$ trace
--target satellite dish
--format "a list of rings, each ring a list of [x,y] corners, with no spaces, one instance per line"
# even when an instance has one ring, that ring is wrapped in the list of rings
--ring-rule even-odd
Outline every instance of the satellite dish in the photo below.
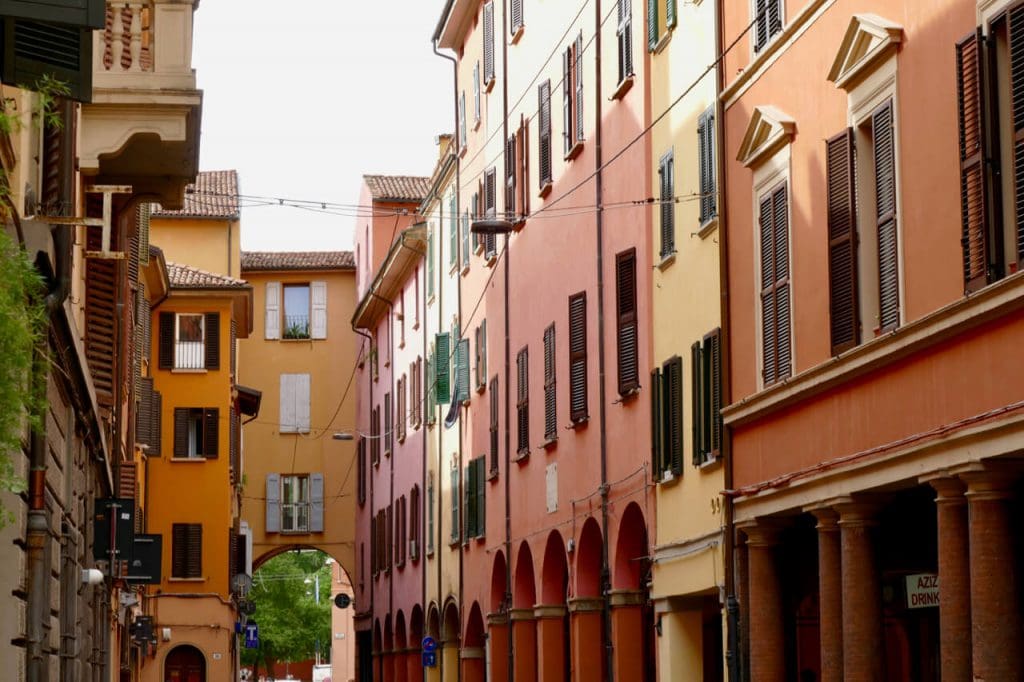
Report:
[[[335,596],[334,602],[336,607],[342,609],[348,608],[352,603],[351,597],[347,594],[343,593],[340,593]]]
[[[231,584],[232,592],[243,597],[248,594],[252,587],[252,578],[248,575],[244,573],[237,573],[232,577]]]

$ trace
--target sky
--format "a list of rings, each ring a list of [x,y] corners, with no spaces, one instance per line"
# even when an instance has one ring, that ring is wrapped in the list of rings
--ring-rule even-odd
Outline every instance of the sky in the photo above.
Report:
[[[195,14],[193,61],[199,87],[204,91],[200,170],[238,170],[242,196],[242,249],[247,250],[352,250],[354,217],[301,209],[284,206],[250,206],[244,195],[357,205],[362,174],[430,175],[437,158],[436,135],[453,129],[451,62],[432,54],[431,40],[444,0],[398,0],[367,2],[340,0],[203,0]]]

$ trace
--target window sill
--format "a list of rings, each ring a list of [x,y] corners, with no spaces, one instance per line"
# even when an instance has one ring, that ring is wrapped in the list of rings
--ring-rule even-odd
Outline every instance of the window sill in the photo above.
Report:
[[[660,54],[667,46],[671,40],[674,31],[674,27],[670,27],[661,37],[651,52],[654,54]]]
[[[398,438],[397,439],[398,444],[404,444],[405,440],[406,442],[406,438],[407,437],[403,436]]]
[[[493,75],[490,79],[484,82],[483,90],[484,94],[489,94],[493,89],[496,82],[496,79]]]
[[[550,452],[557,445],[558,441],[557,435],[546,438],[541,444],[541,447]]]
[[[542,198],[546,198],[551,192],[553,188],[553,182],[550,178],[544,182],[540,189],[538,193],[538,197]]]
[[[487,480],[492,482],[497,480],[499,476],[499,471],[496,469],[491,469],[488,474]]]
[[[464,277],[468,275],[470,271],[470,267],[469,264],[465,264],[462,268],[460,272],[460,276]]]
[[[697,465],[696,464],[696,468],[702,471],[712,470],[722,463],[722,456],[709,456],[706,460]]]
[[[655,265],[659,271],[663,271],[675,263],[676,259],[676,250],[666,255],[662,256],[661,260]]]
[[[519,463],[524,462],[528,460],[530,455],[530,451],[528,450],[523,450],[517,451],[516,455],[512,459],[513,462]]]
[[[485,261],[485,267],[491,267],[496,264],[497,260],[497,256],[496,252],[491,254],[485,255],[486,260]]]
[[[429,294],[426,301],[426,305],[429,306],[433,305],[435,301],[435,296],[433,293]]]
[[[476,118],[474,122],[473,126],[471,130],[475,132],[476,131],[480,128],[481,123],[481,119],[480,118]]]
[[[460,159],[464,158],[468,150],[468,144],[462,143],[459,150],[458,156]]]
[[[206,462],[207,458],[204,456],[197,456],[193,457],[171,457],[170,461],[174,463],[197,463]]]
[[[400,350],[404,349],[406,345],[404,340],[405,339],[401,340],[397,346]]]
[[[313,340],[312,337],[296,337],[294,338],[282,338],[280,342],[284,343],[308,342]]]
[[[283,530],[279,532],[279,535],[285,536],[289,536],[310,535],[313,531],[305,530]]]
[[[511,36],[510,43],[512,45],[516,45],[521,39],[524,33],[525,29],[525,25],[521,25],[515,28],[514,28]]]
[[[278,435],[297,435],[295,436],[304,435],[308,435],[311,431],[307,429],[305,430],[280,430]]]
[[[168,577],[169,582],[176,583],[199,583],[206,582],[206,577],[193,577],[189,578],[179,577]]]
[[[702,223],[698,230],[697,235],[700,239],[705,239],[718,228],[718,216],[716,215],[704,223]]]
[[[473,251],[474,255],[479,255],[483,254],[485,248],[483,243],[481,240],[475,247]]]
[[[206,368],[196,368],[192,369],[182,368],[174,368],[170,370],[172,374],[205,374],[209,372]]]
[[[475,387],[476,392],[479,394],[483,394],[486,389],[486,384],[477,384]]]
[[[415,320],[411,328],[415,331],[419,330],[420,326],[419,320]]]
[[[589,415],[588,415],[579,419],[571,421],[569,425],[565,428],[568,430],[576,430],[584,427],[588,424],[589,420]]]
[[[450,264],[449,271],[449,276],[455,276],[456,274],[459,270],[459,265],[457,262],[455,263]]]
[[[658,482],[659,485],[665,487],[670,487],[676,485],[683,480],[682,474],[676,474],[670,470],[662,472],[661,478]]]
[[[633,86],[635,78],[635,75],[629,75],[618,84],[615,90],[609,98],[609,101],[612,101],[622,99],[625,95]]]
[[[574,159],[582,153],[584,146],[584,140],[577,140],[564,156],[564,161],[570,161]]]
[[[623,392],[618,393],[620,397],[617,402],[622,405],[633,402],[639,395],[642,388],[638,385]]]

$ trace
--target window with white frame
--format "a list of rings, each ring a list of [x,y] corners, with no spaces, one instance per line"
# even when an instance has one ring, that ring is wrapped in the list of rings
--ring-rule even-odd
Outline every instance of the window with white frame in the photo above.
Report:
[[[309,477],[305,475],[281,475],[281,532],[308,532],[310,515],[310,494]]]
[[[752,0],[753,42],[753,50],[755,54],[761,52],[775,36],[781,33],[783,25],[783,9],[782,0]]]

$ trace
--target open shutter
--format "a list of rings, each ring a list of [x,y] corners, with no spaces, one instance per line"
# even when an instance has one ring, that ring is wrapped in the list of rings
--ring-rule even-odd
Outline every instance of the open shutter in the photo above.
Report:
[[[696,466],[701,464],[704,460],[705,455],[706,435],[705,431],[706,425],[705,411],[706,405],[704,398],[706,378],[703,372],[704,364],[704,355],[700,342],[694,342],[691,347],[691,374],[692,446],[692,464]]]
[[[1013,201],[1015,208],[1017,260],[1018,268],[1024,265],[1024,5],[1018,3],[1007,12],[1010,59],[1010,98],[1012,102],[1013,138],[1013,160],[1014,176]]]
[[[459,340],[457,348],[457,400],[460,402],[468,402],[470,395],[469,391],[470,379],[470,364],[469,341],[467,337]]]
[[[705,380],[709,385],[709,414],[710,428],[709,445],[712,458],[716,458],[721,454],[723,425],[721,413],[723,389],[722,382],[722,364],[721,333],[720,329],[716,329],[705,337],[705,354],[707,358],[706,366],[708,370]]]
[[[463,526],[463,534],[462,538],[464,543],[477,535],[476,524],[476,504],[475,481],[475,461],[470,461],[464,472],[464,476],[465,480],[463,488],[465,522]]]
[[[152,391],[151,424],[151,438],[150,447],[147,453],[148,456],[160,456],[162,447],[162,395],[156,390]]]
[[[174,577],[186,577],[187,556],[188,528],[188,524],[172,524],[172,559],[171,575]]]
[[[836,355],[859,344],[859,327],[857,293],[857,257],[854,148],[853,129],[849,128],[826,142],[827,209],[829,237],[830,325],[832,354]]]
[[[152,378],[142,376],[139,380],[138,396],[139,400],[135,420],[135,440],[138,444],[149,446],[152,441],[152,427],[153,423],[152,412],[153,382]]]
[[[159,369],[173,369],[174,365],[175,329],[175,314],[171,312],[161,312],[159,315],[159,320],[158,365]]]
[[[511,0],[511,32],[513,35],[524,25],[523,20],[523,0]]]
[[[276,473],[271,473],[266,475],[266,487],[265,491],[266,503],[266,532],[271,533],[280,533],[281,523],[280,496],[280,474]]]
[[[777,346],[778,378],[790,377],[792,361],[789,268],[789,226],[788,203],[788,187],[784,184],[773,192],[774,264],[776,278],[775,289],[775,303],[777,319]]]
[[[653,51],[657,45],[659,36],[658,23],[658,0],[647,0],[647,28],[648,50]]]
[[[893,115],[892,100],[888,100],[872,113],[872,124],[875,170],[875,190],[877,214],[879,273],[879,325],[882,331],[887,331],[899,326],[900,319],[896,211],[896,184]]]
[[[479,380],[482,387],[486,382],[486,378],[488,370],[487,355],[488,357],[487,346],[487,321],[485,319],[481,321],[480,329],[481,347],[481,356],[480,371],[482,375]]]
[[[458,542],[460,537],[459,509],[460,499],[460,472],[458,468],[451,468],[451,513],[451,542],[454,543]]]
[[[281,335],[281,315],[280,310],[281,282],[267,282],[265,289],[265,328],[264,337],[268,340],[273,340],[280,339]]]
[[[715,185],[714,136],[714,122],[715,118],[714,106],[707,109],[701,116],[698,123],[698,139],[700,202],[700,222],[702,226],[716,216],[717,199]]]
[[[768,38],[770,38],[782,30],[781,0],[767,0],[767,22]]]
[[[992,252],[995,246],[992,242],[989,196],[986,190],[986,169],[984,161],[984,101],[982,83],[983,40],[980,29],[956,43],[956,54],[962,234],[963,260],[965,293],[976,292],[994,279]]]
[[[665,393],[664,398],[667,409],[665,415],[665,453],[673,475],[682,475],[683,443],[682,439],[683,417],[682,384],[682,358],[675,356],[664,364],[664,383]]]
[[[563,153],[567,156],[574,143],[573,124],[574,119],[572,109],[573,87],[573,50],[570,46],[563,54],[562,74],[563,106]]]
[[[489,84],[495,79],[494,32],[494,7],[493,2],[486,2],[483,7],[483,36],[484,68],[484,80],[485,84]]]
[[[774,0],[755,0],[754,5],[755,16],[754,21],[754,51],[758,52],[763,48],[767,41],[768,37],[768,4]]]
[[[324,532],[324,477],[322,473],[313,473],[309,475],[311,508],[310,513],[310,532]]]
[[[219,408],[205,408],[204,413],[203,444],[203,454],[208,459],[216,459],[219,455]]]
[[[662,374],[660,368],[655,368],[651,373],[651,464],[652,480],[659,481],[664,470],[664,460],[662,438],[662,413],[663,409],[662,388]]]
[[[555,359],[555,327],[553,322],[544,332],[544,383],[545,399],[544,403],[545,421],[545,440],[552,441],[557,438],[557,409]]]
[[[569,336],[570,402],[570,417],[573,422],[579,422],[587,419],[587,364],[586,293],[582,292],[569,298]]]
[[[311,337],[314,339],[327,339],[327,286],[326,282],[320,281],[315,281],[310,284],[311,304]]]
[[[434,231],[432,226],[428,229],[427,238],[426,276],[426,295],[428,299],[434,296]]]
[[[632,248],[616,255],[616,263],[618,372],[618,391],[620,395],[627,395],[639,389],[638,348],[638,330],[636,288],[636,249]]]
[[[174,435],[173,456],[180,458],[189,456],[189,408],[174,408]]]
[[[584,139],[584,126],[583,113],[584,109],[583,88],[583,37],[581,30],[575,42],[574,55],[574,80],[575,98],[574,102],[575,110],[575,134],[576,140],[581,141]]]
[[[236,483],[241,479],[240,444],[240,419],[238,411],[233,405],[229,410],[229,459],[232,483]]]
[[[484,537],[486,534],[486,480],[485,461],[483,457],[475,459],[475,489],[477,498],[476,501],[476,523],[477,537]]]
[[[538,169],[539,185],[542,190],[552,179],[551,138],[550,84],[550,79],[538,85],[539,137],[539,165]]]
[[[216,312],[205,313],[205,369],[220,369],[220,315]]]
[[[677,15],[676,0],[666,0],[666,25],[667,29],[673,29],[677,24]]]
[[[383,437],[384,443],[384,455],[389,456],[393,450],[393,445],[394,423],[392,411],[392,397],[390,392],[384,394],[383,401],[383,421],[384,433]]]
[[[675,211],[674,196],[674,166],[673,153],[670,151],[661,158],[659,166],[660,194],[660,234],[661,240],[660,257],[665,258],[675,253],[674,215]]]
[[[529,451],[529,407],[528,400],[529,396],[528,379],[528,348],[524,346],[517,355],[517,451],[521,456]],[[492,393],[492,426],[496,427],[496,421],[495,416],[497,399]]]
[[[456,197],[453,191],[449,198],[448,223],[449,221],[449,246],[450,250],[449,257],[449,268],[454,267],[458,262],[458,247],[459,241],[457,207]]]
[[[442,405],[450,403],[450,336],[448,332],[437,334],[435,340],[436,355],[435,362],[435,371],[433,380],[437,390],[435,395],[437,403]]]
[[[631,0],[618,0],[618,28],[617,32],[618,38],[619,80],[621,82],[634,73],[633,64],[632,41],[632,19]]]
[[[492,472],[498,472],[499,468],[499,405],[498,382],[498,375],[491,378],[489,394],[490,407],[489,424],[490,468]]]
[[[777,361],[776,312],[773,285],[775,280],[773,263],[774,241],[772,203],[772,194],[767,194],[760,200],[759,212],[761,288],[762,345],[762,367],[763,381],[766,386],[776,381],[778,369]]]
[[[59,23],[43,23],[25,19],[15,19],[8,16],[3,22],[3,64],[2,77],[5,84],[33,89],[45,76],[60,82],[68,87],[70,99],[90,103],[92,96],[92,34],[90,30],[64,24],[62,19],[63,9],[50,8],[59,19],[50,19]],[[41,3],[25,3],[41,6]]]

